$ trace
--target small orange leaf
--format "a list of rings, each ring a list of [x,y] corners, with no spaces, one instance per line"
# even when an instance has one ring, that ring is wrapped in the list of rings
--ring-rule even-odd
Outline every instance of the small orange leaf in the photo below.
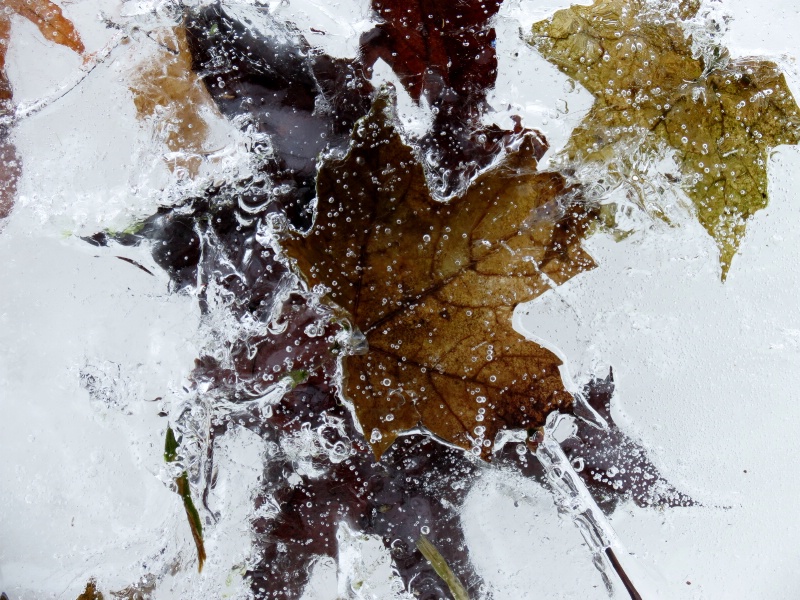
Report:
[[[72,22],[64,17],[59,6],[48,0],[4,0],[5,6],[25,18],[38,27],[43,36],[47,39],[69,48],[80,54],[84,54],[85,48]]]
[[[60,8],[48,0],[3,0],[2,6],[18,14],[35,24],[45,38],[67,47],[80,54],[84,54],[85,48],[72,22],[64,17]],[[21,170],[19,158],[13,145],[10,141],[4,127],[0,127],[0,219],[7,217],[12,209],[17,187],[17,183]],[[0,118],[11,112],[11,103],[13,92],[5,70],[5,58],[10,36],[11,23],[7,12],[0,13]]]
[[[200,165],[201,159],[200,154],[206,150],[209,127],[203,113],[214,114],[217,110],[202,81],[192,69],[192,58],[187,44],[185,28],[181,27],[162,31],[157,39],[165,48],[157,59],[146,65],[136,76],[130,87],[139,119],[153,119],[157,135],[164,142],[171,152],[184,153],[185,157],[170,167],[183,167],[195,175]]]

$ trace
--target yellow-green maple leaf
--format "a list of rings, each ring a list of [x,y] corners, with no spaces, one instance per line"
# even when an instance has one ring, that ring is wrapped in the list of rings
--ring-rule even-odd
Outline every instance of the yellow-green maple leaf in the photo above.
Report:
[[[625,178],[627,166],[618,157],[639,139],[653,148],[662,142],[673,148],[683,176],[682,186],[696,208],[698,220],[718,244],[723,280],[745,233],[745,220],[767,205],[767,160],[770,147],[800,142],[800,111],[777,64],[753,57],[730,60],[726,51],[717,47],[712,53],[713,61],[693,56],[691,43],[679,22],[696,14],[698,4],[686,2],[667,5],[641,0],[597,0],[590,6],[573,6],[533,25],[530,43],[563,72],[581,83],[597,100],[571,137],[563,153],[569,162],[600,161]]]

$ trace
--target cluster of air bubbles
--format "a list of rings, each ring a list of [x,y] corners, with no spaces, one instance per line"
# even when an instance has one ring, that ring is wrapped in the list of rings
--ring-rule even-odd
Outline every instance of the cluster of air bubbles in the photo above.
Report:
[[[381,441],[383,437],[383,436],[379,429],[375,428],[371,431],[371,432],[369,440],[371,444],[375,444]]]
[[[352,455],[352,449],[348,439],[343,433],[343,425],[339,419],[330,417],[321,425],[315,428],[308,422],[303,422],[298,430],[288,434],[281,435],[278,441],[281,455],[294,465],[294,473],[313,478],[323,475],[324,471],[320,470],[318,459],[323,456],[327,456],[333,464],[337,464],[345,461]],[[329,440],[331,430],[335,431],[334,441]]]
[[[475,435],[471,439],[472,446],[470,449],[471,453],[476,456],[480,456],[484,448],[489,448],[492,444],[491,440],[486,439],[486,427],[482,425],[476,425],[471,432]],[[480,421],[483,419],[476,419],[476,421]]]
[[[324,323],[315,322],[309,324],[304,328],[304,332],[306,336],[313,337],[319,337],[324,334],[326,329]]]

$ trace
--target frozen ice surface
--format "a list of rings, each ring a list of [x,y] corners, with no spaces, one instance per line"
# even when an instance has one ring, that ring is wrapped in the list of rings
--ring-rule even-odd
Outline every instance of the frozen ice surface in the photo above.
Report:
[[[0,276],[5,283],[0,291],[0,410],[3,427],[0,508],[0,579],[8,593],[27,590],[29,597],[77,596],[90,572],[128,586],[129,568],[154,550],[153,540],[160,538],[179,507],[158,477],[164,428],[156,398],[172,388],[177,390],[194,357],[191,335],[197,324],[197,313],[191,298],[167,294],[165,276],[152,277],[106,252],[101,257],[82,241],[17,231],[12,223],[0,237]],[[81,382],[81,370],[96,365],[119,365],[109,376],[133,383],[94,403]]]
[[[215,464],[218,479],[207,503],[220,519],[207,528],[208,561],[202,575],[195,572],[192,541],[178,497],[170,490],[162,455],[166,420],[157,413],[182,393],[202,341],[196,297],[168,292],[167,278],[144,249],[94,248],[77,237],[105,229],[117,230],[150,213],[179,186],[163,163],[149,158],[152,139],[136,118],[126,80],[137,58],[122,49],[65,97],[17,126],[12,136],[24,163],[17,208],[0,233],[0,589],[15,598],[76,598],[91,576],[107,591],[123,589],[149,573],[163,576],[152,598],[249,597],[244,574],[251,548],[252,498],[267,452],[259,436],[234,426],[218,442]],[[689,492],[702,506],[657,511],[626,503],[608,519],[630,554],[631,571],[661,598],[792,598],[800,594],[800,520],[794,514],[800,487],[795,477],[799,410],[795,392],[800,386],[800,255],[799,150],[782,146],[770,157],[770,206],[755,216],[725,284],[720,284],[714,244],[687,212],[674,228],[642,217],[624,242],[599,233],[587,245],[599,266],[516,311],[518,328],[552,347],[565,360],[564,375],[574,390],[591,375],[604,376],[613,365],[617,385],[615,419],[643,442],[667,479]],[[559,515],[549,492],[533,481],[503,470],[488,469],[469,493],[462,518],[474,565],[495,600],[536,597],[597,599],[609,597],[575,524]],[[508,128],[512,114],[545,133],[555,154],[591,104],[591,98],[521,41],[517,32],[569,2],[508,0],[497,17],[499,75],[485,120]],[[304,599],[405,598],[380,541],[342,528],[339,566],[327,558],[315,562]],[[724,40],[735,56],[758,54],[782,58],[792,92],[800,92],[795,53],[800,46],[800,10],[791,0],[726,0],[723,8],[733,17]],[[70,80],[80,68],[80,59],[67,50],[41,41],[34,25],[15,18],[7,65],[17,101],[30,102]],[[271,3],[274,13],[292,19],[312,43],[337,56],[355,56],[358,35],[369,28],[367,2],[292,1]],[[78,26],[89,51],[99,50],[113,35],[96,15],[123,21],[163,3],[83,0],[62,5]],[[214,138],[238,157],[239,135],[219,121]],[[431,118],[423,109],[413,109],[401,91],[408,128]],[[130,44],[141,54],[153,48],[142,35]],[[377,68],[373,81],[394,80],[388,69]],[[117,258],[119,254],[143,264],[153,276]]]

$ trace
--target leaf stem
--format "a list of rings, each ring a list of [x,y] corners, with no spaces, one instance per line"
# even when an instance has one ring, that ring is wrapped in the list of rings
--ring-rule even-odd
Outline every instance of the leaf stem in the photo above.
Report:
[[[600,571],[610,593],[614,590],[607,573],[609,565],[619,578],[632,600],[643,600],[641,596],[624,570],[613,548],[620,550],[623,548],[613,529],[569,461],[554,434],[557,429],[569,421],[571,417],[558,413],[551,413],[543,430],[543,438],[537,445],[535,455],[544,468],[547,480],[554,495],[559,512],[569,517],[579,529],[594,557],[594,563]]]
[[[633,600],[642,600],[642,597],[635,588],[627,574],[624,570],[616,555],[611,547],[606,547],[605,553],[614,569],[620,578],[624,586]]]
[[[426,536],[421,535],[416,545],[425,558],[429,561],[435,571],[447,585],[455,600],[470,600],[465,588],[436,547],[428,540]]]

